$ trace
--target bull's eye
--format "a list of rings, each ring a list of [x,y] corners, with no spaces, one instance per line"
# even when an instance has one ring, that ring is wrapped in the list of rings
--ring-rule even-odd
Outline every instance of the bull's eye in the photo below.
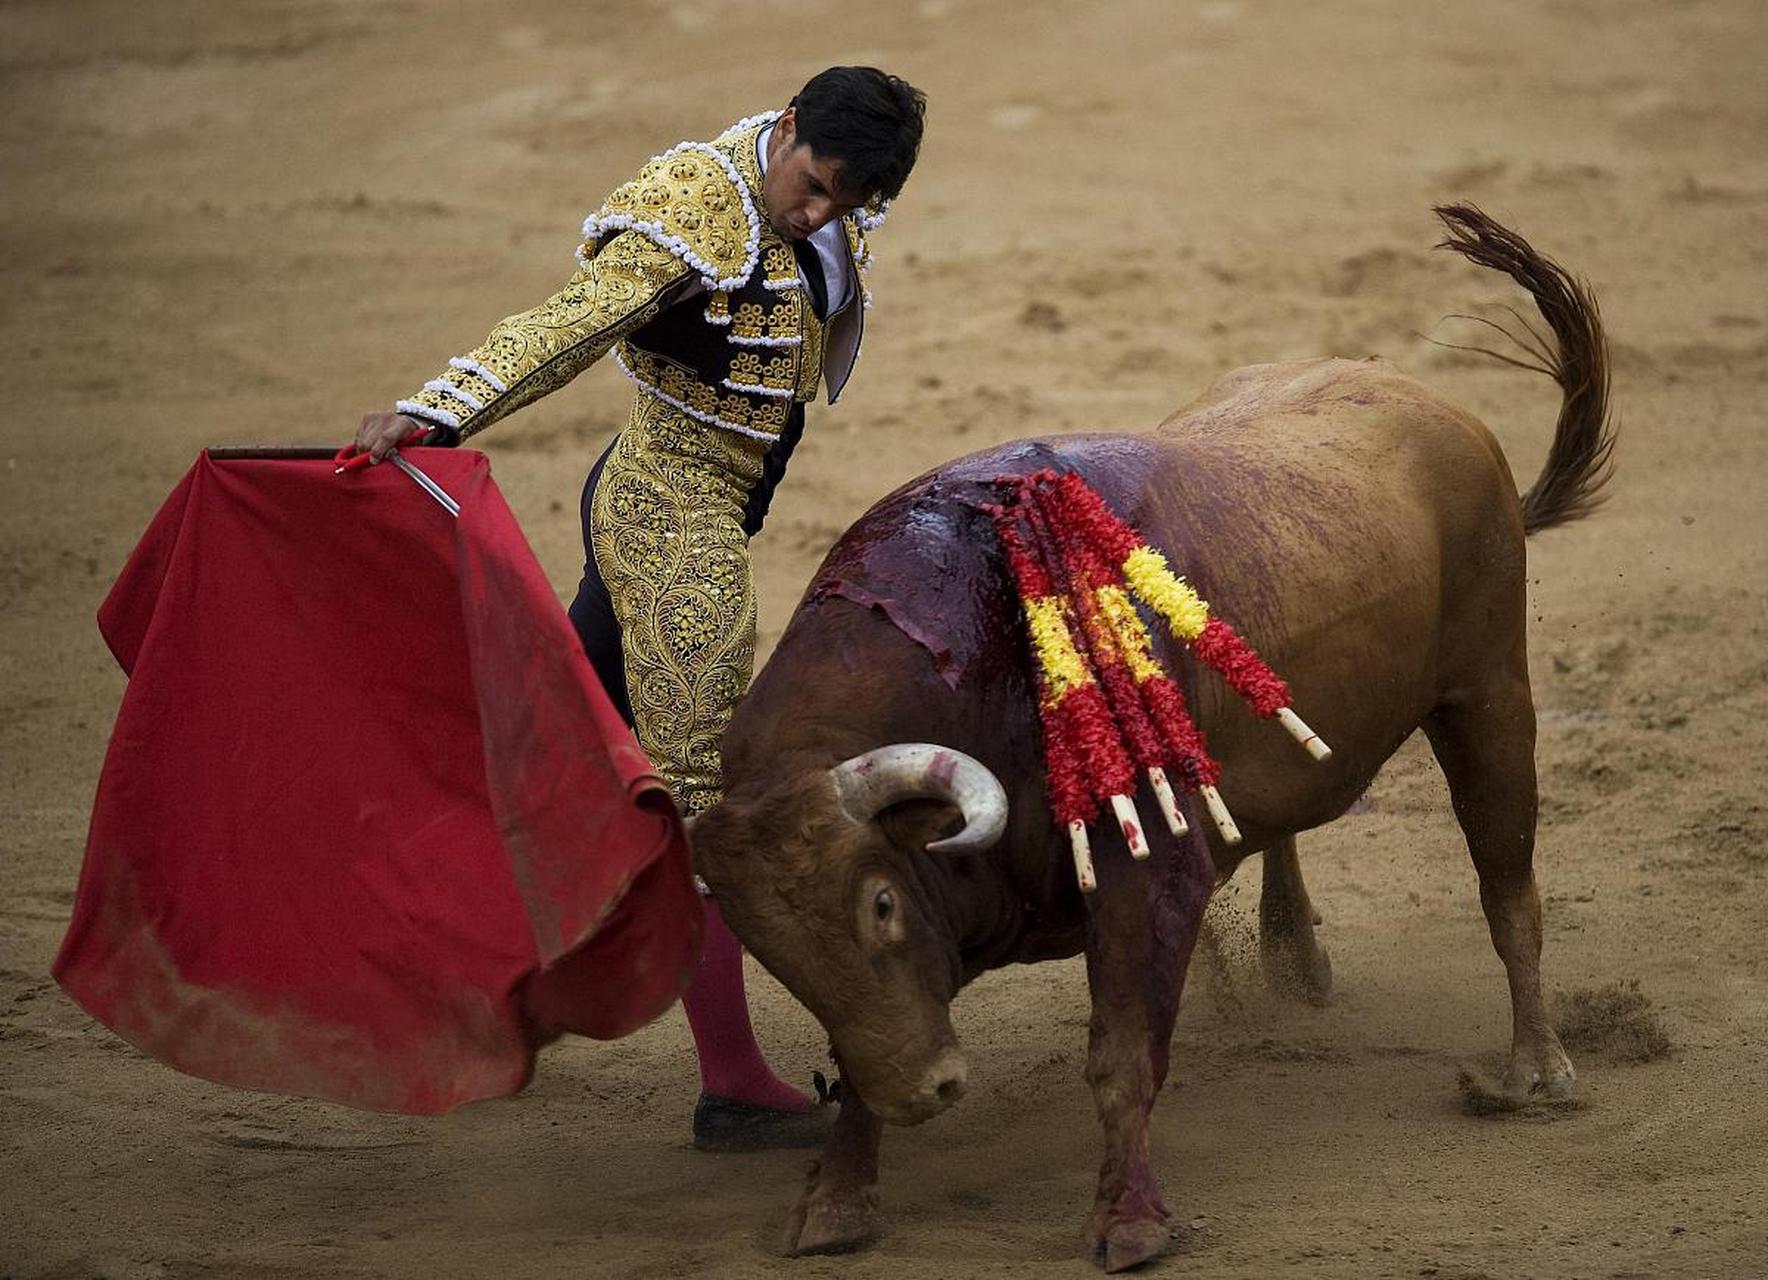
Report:
[[[898,891],[883,874],[873,874],[866,877],[854,899],[855,927],[863,944],[869,948],[889,948],[906,941],[904,914],[899,908]]]

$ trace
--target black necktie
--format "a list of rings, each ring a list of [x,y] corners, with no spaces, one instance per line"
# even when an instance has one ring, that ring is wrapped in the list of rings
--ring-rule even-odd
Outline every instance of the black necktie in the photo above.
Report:
[[[819,319],[826,318],[828,304],[827,287],[819,255],[809,238],[791,241],[792,249],[803,274],[808,283],[815,313]]]

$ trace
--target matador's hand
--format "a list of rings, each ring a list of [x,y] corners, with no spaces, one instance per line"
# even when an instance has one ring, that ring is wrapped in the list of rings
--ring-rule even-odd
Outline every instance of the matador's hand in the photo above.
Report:
[[[345,445],[335,458],[339,470],[353,470],[382,461],[398,446],[420,443],[430,435],[431,427],[409,416],[387,411],[365,414],[354,442]]]

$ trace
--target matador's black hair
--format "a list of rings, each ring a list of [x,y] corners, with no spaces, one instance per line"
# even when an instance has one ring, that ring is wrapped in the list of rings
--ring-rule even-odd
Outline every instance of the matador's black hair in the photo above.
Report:
[[[827,69],[810,80],[793,99],[798,143],[808,144],[816,155],[839,163],[843,185],[867,196],[897,197],[916,160],[923,131],[926,95],[904,80],[868,66],[838,66]]]

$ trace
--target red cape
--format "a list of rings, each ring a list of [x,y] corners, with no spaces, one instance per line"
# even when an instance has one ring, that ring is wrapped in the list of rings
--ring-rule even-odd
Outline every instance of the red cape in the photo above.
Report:
[[[610,704],[479,452],[417,448],[405,452],[460,503],[458,520],[390,465],[339,477],[328,460],[199,459],[158,513],[99,613],[100,631],[130,678],[100,779],[74,914],[53,972],[85,1009],[138,1047],[180,1069],[228,1084],[322,1097],[376,1110],[428,1113],[520,1089],[531,1075],[535,1048],[566,1030],[606,1039],[626,1034],[663,1012],[687,983],[698,954],[702,919],[681,824],[651,765]]]

